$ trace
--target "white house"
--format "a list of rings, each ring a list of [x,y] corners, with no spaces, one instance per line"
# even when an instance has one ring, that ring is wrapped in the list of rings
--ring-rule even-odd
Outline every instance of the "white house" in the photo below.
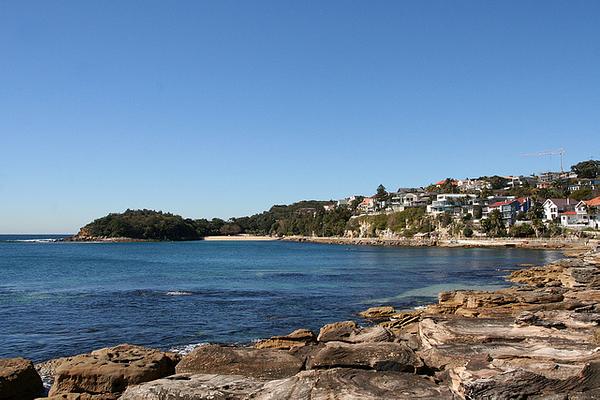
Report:
[[[437,215],[446,212],[459,215],[464,214],[464,206],[471,204],[473,200],[477,198],[477,196],[473,194],[438,194],[436,199],[431,204],[427,206],[427,213]]]
[[[412,207],[423,206],[427,205],[430,197],[422,193],[416,192],[404,192],[398,191],[397,193],[393,193],[389,204],[389,208],[393,211],[402,211],[407,208]]]
[[[552,221],[558,219],[560,214],[569,211],[574,211],[577,201],[569,198],[564,199],[560,198],[551,198],[546,200],[543,204],[544,214],[544,221]]]
[[[560,214],[560,219],[561,225],[568,228],[579,229],[589,228],[600,229],[600,195],[599,197],[586,201],[581,201],[575,206],[574,210],[565,211]]]

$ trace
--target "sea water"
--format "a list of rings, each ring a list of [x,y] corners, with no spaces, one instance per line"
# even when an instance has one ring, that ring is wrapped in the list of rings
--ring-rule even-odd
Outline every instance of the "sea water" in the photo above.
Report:
[[[561,257],[561,252],[517,249],[407,248],[331,245],[274,241],[222,241],[127,243],[81,243],[55,242],[56,236],[16,236],[0,235],[0,357],[22,356],[37,361],[85,352],[122,343],[130,343],[185,352],[198,343],[212,342],[243,343],[304,328],[316,330],[326,323],[350,319],[359,321],[358,312],[375,305],[391,305],[401,309],[413,308],[435,301],[439,291],[468,288],[493,290],[507,285],[504,277],[521,263],[544,264]]]

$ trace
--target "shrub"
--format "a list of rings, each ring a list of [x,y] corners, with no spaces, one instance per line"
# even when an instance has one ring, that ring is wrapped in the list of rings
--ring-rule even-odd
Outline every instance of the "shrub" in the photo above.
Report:
[[[531,237],[535,236],[535,231],[533,227],[529,224],[522,224],[518,225],[515,225],[510,228],[509,233],[510,236],[519,238],[526,237]]]

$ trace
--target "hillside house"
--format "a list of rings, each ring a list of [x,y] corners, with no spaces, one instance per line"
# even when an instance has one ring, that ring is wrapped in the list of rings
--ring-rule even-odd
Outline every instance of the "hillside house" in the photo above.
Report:
[[[402,192],[400,191],[396,193],[392,193],[388,208],[392,211],[403,211],[404,209],[412,207],[425,206],[429,203],[430,197],[420,192]]]
[[[570,211],[574,211],[577,201],[569,198],[564,199],[560,198],[552,198],[550,199],[546,199],[543,204],[544,214],[544,221],[553,221],[559,218],[559,214]]]
[[[375,212],[376,210],[377,203],[375,198],[373,197],[366,197],[358,204],[357,208],[358,211],[363,214],[367,214]]]
[[[494,210],[498,210],[506,227],[511,226],[516,222],[516,218],[522,207],[521,203],[518,199],[513,199],[494,203],[488,205],[485,215],[485,218],[489,217],[489,214],[493,212]]]
[[[560,214],[560,222],[562,226],[573,229],[586,229],[584,228],[600,229],[600,196],[587,201],[580,201],[573,210],[566,211]]]
[[[427,206],[427,213],[435,215],[447,212],[456,216],[464,215],[468,212],[465,206],[472,205],[477,196],[473,194],[438,194],[435,201],[434,199],[431,204]]]

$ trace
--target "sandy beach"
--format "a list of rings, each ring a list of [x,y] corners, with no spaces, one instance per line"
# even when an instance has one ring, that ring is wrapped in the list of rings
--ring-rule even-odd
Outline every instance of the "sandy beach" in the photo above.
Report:
[[[267,236],[249,235],[234,235],[232,236],[206,236],[203,240],[210,241],[271,241],[280,240],[276,237]]]

